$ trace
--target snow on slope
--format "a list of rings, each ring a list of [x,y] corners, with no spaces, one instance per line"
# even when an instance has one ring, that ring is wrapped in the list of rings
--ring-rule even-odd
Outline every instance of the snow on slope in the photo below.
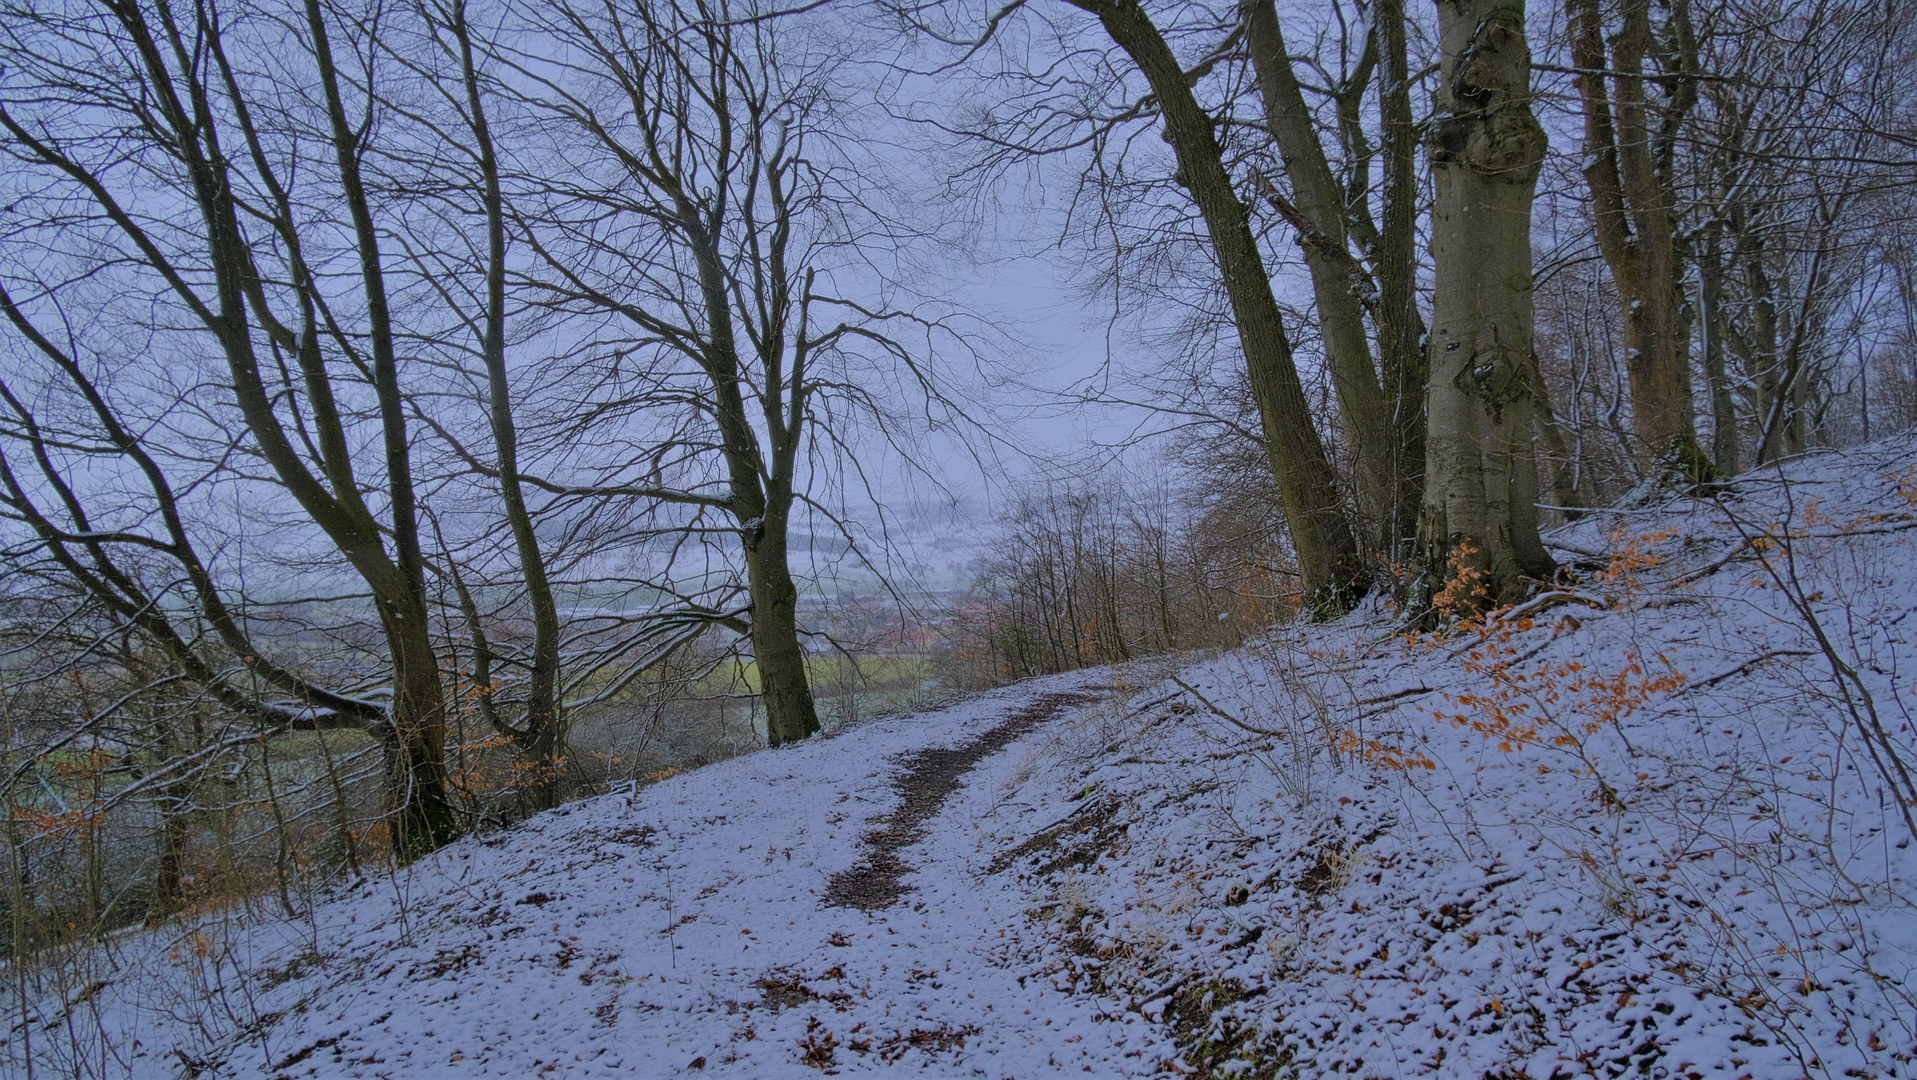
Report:
[[[1609,515],[1554,535],[1561,556],[1598,555],[1609,572],[1527,620],[1412,643],[1359,620],[1283,631],[1264,644],[1182,672],[1191,694],[1169,703],[1127,756],[1099,755],[1054,790],[1085,790],[1080,819],[1127,837],[1124,859],[1097,865],[1054,890],[1074,914],[1079,955],[1060,963],[1077,985],[1118,989],[1128,1006],[1184,1024],[1198,1064],[1256,1063],[1253,1075],[1478,1076],[1912,1076],[1917,1017],[1909,986],[1917,947],[1912,837],[1843,703],[1866,692],[1907,762],[1914,752],[1907,617],[1917,602],[1912,442],[1903,440],[1844,458],[1822,457],[1742,480],[1736,503],[1679,503],[1649,513]],[[1790,594],[1806,600],[1856,684],[1842,686]],[[1170,977],[1213,1000],[1185,1015],[1157,981]],[[1033,809],[1036,821],[1068,809],[1056,798]],[[1754,545],[1781,571],[1781,583],[1753,555]],[[1341,737],[1356,751],[1332,760]]]
[[[236,929],[231,939],[183,942],[164,957],[146,941],[123,947],[113,985],[93,997],[118,1062],[133,1076],[425,1076],[817,1076],[802,1060],[809,1035],[815,1059],[861,1057],[831,1044],[861,1043],[871,1064],[936,1059],[941,1069],[980,1060],[998,1077],[1121,1060],[1163,1040],[1146,1025],[1102,1025],[1092,1000],[1062,1000],[1019,959],[1031,932],[1019,888],[978,889],[979,853],[966,819],[911,854],[919,887],[895,908],[877,913],[823,903],[831,875],[854,868],[868,819],[897,804],[888,760],[931,743],[959,742],[1002,721],[1035,695],[1082,687],[1100,676],[1087,674],[1027,683],[947,710],[869,725],[842,736],[711,766],[640,791],[576,803],[489,838],[463,840],[400,875],[319,907],[310,920]]]
[[[1550,537],[1583,580],[1485,627],[1413,639],[1375,608],[1332,625],[1285,627],[1241,652],[1030,681],[959,705],[713,766],[635,793],[586,801],[493,836],[472,839],[291,921],[252,920],[122,939],[6,1035],[0,1062],[21,1075],[29,1055],[53,1076],[807,1076],[905,1070],[940,1076],[1138,1075],[1795,1077],[1913,1075],[1916,856],[1906,822],[1859,735],[1874,716],[1894,748],[1915,759],[1907,617],[1917,600],[1917,444],[1906,438],[1740,478],[1735,497],[1596,515]]]

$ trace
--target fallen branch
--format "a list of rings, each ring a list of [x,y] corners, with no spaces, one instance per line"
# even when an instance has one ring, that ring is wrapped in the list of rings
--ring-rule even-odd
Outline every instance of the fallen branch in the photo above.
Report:
[[[1555,606],[1572,603],[1581,604],[1597,610],[1609,610],[1610,604],[1602,599],[1581,593],[1565,590],[1553,590],[1516,605],[1498,614],[1498,618],[1503,621],[1511,621],[1528,617]]]
[[[1763,653],[1731,669],[1690,684],[1685,688],[1684,693],[1706,688],[1728,679],[1748,672],[1762,662],[1776,658],[1788,656],[1806,657],[1817,654],[1807,650],[1776,650]]]
[[[1358,700],[1352,704],[1360,707],[1378,705],[1396,701],[1405,698],[1435,692],[1434,688],[1421,686],[1395,692],[1377,697]]]
[[[1282,739],[1287,737],[1287,733],[1263,729],[1249,724],[1233,716],[1216,705],[1195,688],[1176,676],[1172,676],[1171,680],[1206,707],[1211,712],[1235,726],[1250,733],[1266,737]]]
[[[1547,539],[1544,542],[1546,546],[1584,558],[1595,560],[1605,560],[1609,557],[1604,553],[1577,547],[1557,541]]]
[[[1127,713],[1127,718],[1137,716],[1170,702],[1178,697],[1179,693],[1171,693],[1157,698],[1131,709]]]

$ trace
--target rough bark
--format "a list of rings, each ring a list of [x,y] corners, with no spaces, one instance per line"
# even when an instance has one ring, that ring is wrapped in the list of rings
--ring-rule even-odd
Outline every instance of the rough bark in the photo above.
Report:
[[[1548,578],[1554,567],[1538,536],[1536,457],[1533,448],[1531,210],[1547,140],[1530,109],[1529,58],[1521,0],[1440,0],[1441,83],[1427,144],[1435,181],[1432,246],[1435,277],[1423,536],[1428,562],[1450,568],[1470,567],[1482,577],[1457,600],[1471,606],[1509,602],[1527,590],[1526,579]]]
[[[1181,176],[1202,216],[1233,312],[1265,438],[1268,457],[1280,489],[1308,608],[1321,614],[1346,610],[1368,590],[1368,574],[1340,504],[1330,463],[1312,420],[1277,303],[1244,206],[1223,163],[1211,116],[1199,105],[1172,50],[1140,6],[1128,0],[1068,0],[1098,18],[1113,41],[1132,58],[1158,98],[1165,136],[1175,151]]]

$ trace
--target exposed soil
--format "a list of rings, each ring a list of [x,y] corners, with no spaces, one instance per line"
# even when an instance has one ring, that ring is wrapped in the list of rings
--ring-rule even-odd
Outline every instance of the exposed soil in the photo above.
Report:
[[[956,747],[927,748],[905,757],[895,785],[902,797],[901,805],[861,839],[868,853],[862,862],[832,877],[826,892],[825,905],[854,907],[869,911],[889,908],[911,889],[901,882],[901,876],[914,868],[900,860],[899,852],[926,837],[926,823],[937,813],[944,800],[960,786],[963,777],[979,763],[1070,706],[1086,704],[1096,699],[1085,691],[1063,691],[1040,696],[1009,715],[1003,723]]]

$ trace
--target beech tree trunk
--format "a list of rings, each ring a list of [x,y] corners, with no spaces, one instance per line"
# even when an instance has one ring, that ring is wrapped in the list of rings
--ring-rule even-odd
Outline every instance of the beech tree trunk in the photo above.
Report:
[[[505,336],[506,256],[505,206],[496,151],[476,64],[464,0],[452,0],[447,9],[447,25],[458,47],[467,118],[483,186],[481,191],[487,229],[486,286],[482,352],[487,374],[488,406],[501,497],[531,611],[534,637],[523,718],[517,725],[506,726],[491,709],[486,710],[493,722],[535,766],[523,794],[534,809],[551,809],[560,802],[562,718],[559,700],[560,624],[546,563],[525,498],[518,457],[518,438],[507,368]],[[475,616],[473,620],[476,649],[484,641]]]
[[[752,608],[751,635],[767,719],[768,743],[775,747],[807,738],[820,730],[797,627],[798,590],[789,570],[787,535],[788,512],[774,510],[764,515],[762,524],[745,528],[744,544]]]
[[[1700,321],[1704,335],[1702,360],[1713,413],[1712,461],[1719,476],[1733,476],[1739,471],[1740,443],[1733,392],[1725,361],[1727,318],[1723,308],[1725,270],[1720,249],[1719,228],[1714,224],[1706,230],[1698,263],[1700,275]]]
[[[789,571],[787,531],[793,499],[791,483],[804,423],[805,310],[802,301],[798,318],[799,338],[790,376],[793,400],[769,394],[762,409],[771,453],[751,424],[741,384],[741,365],[726,275],[713,228],[700,218],[698,207],[688,207],[680,224],[690,241],[698,267],[708,327],[701,363],[712,390],[712,415],[722,439],[730,492],[727,507],[738,523],[752,608],[750,630],[767,718],[767,741],[774,747],[803,739],[821,730],[796,629],[797,588]],[[778,389],[785,376],[777,351],[762,349],[761,361],[771,391]]]
[[[1649,0],[1623,0],[1621,25],[1606,53],[1601,10],[1597,0],[1571,0],[1572,52],[1585,119],[1586,181],[1592,196],[1596,238],[1624,306],[1624,340],[1638,462],[1648,475],[1667,474],[1690,483],[1709,479],[1713,465],[1697,445],[1688,350],[1688,332],[1682,321],[1681,262],[1677,248],[1675,185],[1668,149],[1654,144],[1653,125],[1666,144],[1695,97],[1690,80],[1674,79],[1672,96],[1655,117],[1646,91],[1645,58],[1654,45]],[[1679,63],[1693,62],[1684,4],[1673,5],[1673,30]],[[1607,93],[1607,71],[1616,71]]]
[[[1383,162],[1381,220],[1372,265],[1379,292],[1375,314],[1383,389],[1392,412],[1395,493],[1386,532],[1393,558],[1405,558],[1407,542],[1416,540],[1420,519],[1426,457],[1426,413],[1427,360],[1423,341],[1426,329],[1418,307],[1417,257],[1420,192],[1416,172],[1419,133],[1412,105],[1403,0],[1379,0],[1373,19],[1379,54],[1380,151]]]
[[[1113,41],[1133,59],[1159,99],[1165,136],[1176,154],[1180,175],[1204,220],[1232,308],[1264,434],[1268,457],[1281,492],[1287,523],[1298,561],[1306,607],[1319,614],[1347,611],[1368,590],[1369,576],[1341,507],[1330,463],[1312,420],[1276,300],[1244,206],[1223,163],[1211,116],[1199,105],[1172,50],[1140,6],[1130,0],[1068,0],[1098,18]]]
[[[1530,51],[1525,37],[1523,0],[1439,0],[1442,81],[1427,144],[1435,181],[1432,244],[1435,277],[1423,537],[1432,575],[1472,568],[1482,577],[1457,600],[1472,607],[1509,602],[1527,590],[1526,579],[1547,579],[1555,568],[1538,535],[1537,464],[1533,446],[1531,212],[1547,139],[1530,108]]]
[[[1391,415],[1372,358],[1361,292],[1370,286],[1367,273],[1349,251],[1345,198],[1333,174],[1288,57],[1274,0],[1246,0],[1243,9],[1247,43],[1261,93],[1268,129],[1281,154],[1290,183],[1292,208],[1303,256],[1311,274],[1320,329],[1349,452],[1360,515],[1378,541],[1389,518],[1394,488]]]
[[[409,859],[458,838],[460,830],[447,795],[444,759],[446,704],[436,651],[431,639],[417,503],[412,473],[405,401],[399,386],[397,352],[377,229],[362,176],[361,135],[347,112],[320,0],[306,0],[307,24],[331,126],[332,146],[355,237],[373,356],[372,373],[383,444],[393,555],[388,564],[377,526],[368,538],[379,557],[379,579],[370,579],[393,662],[393,725],[397,748],[390,765],[397,770],[391,781],[398,803],[392,821],[395,852]]]
[[[1576,460],[1569,450],[1550,398],[1549,391],[1534,349],[1531,358],[1532,405],[1548,481],[1546,488],[1550,501],[1556,505],[1567,521],[1578,520],[1586,506],[1578,490]]]

